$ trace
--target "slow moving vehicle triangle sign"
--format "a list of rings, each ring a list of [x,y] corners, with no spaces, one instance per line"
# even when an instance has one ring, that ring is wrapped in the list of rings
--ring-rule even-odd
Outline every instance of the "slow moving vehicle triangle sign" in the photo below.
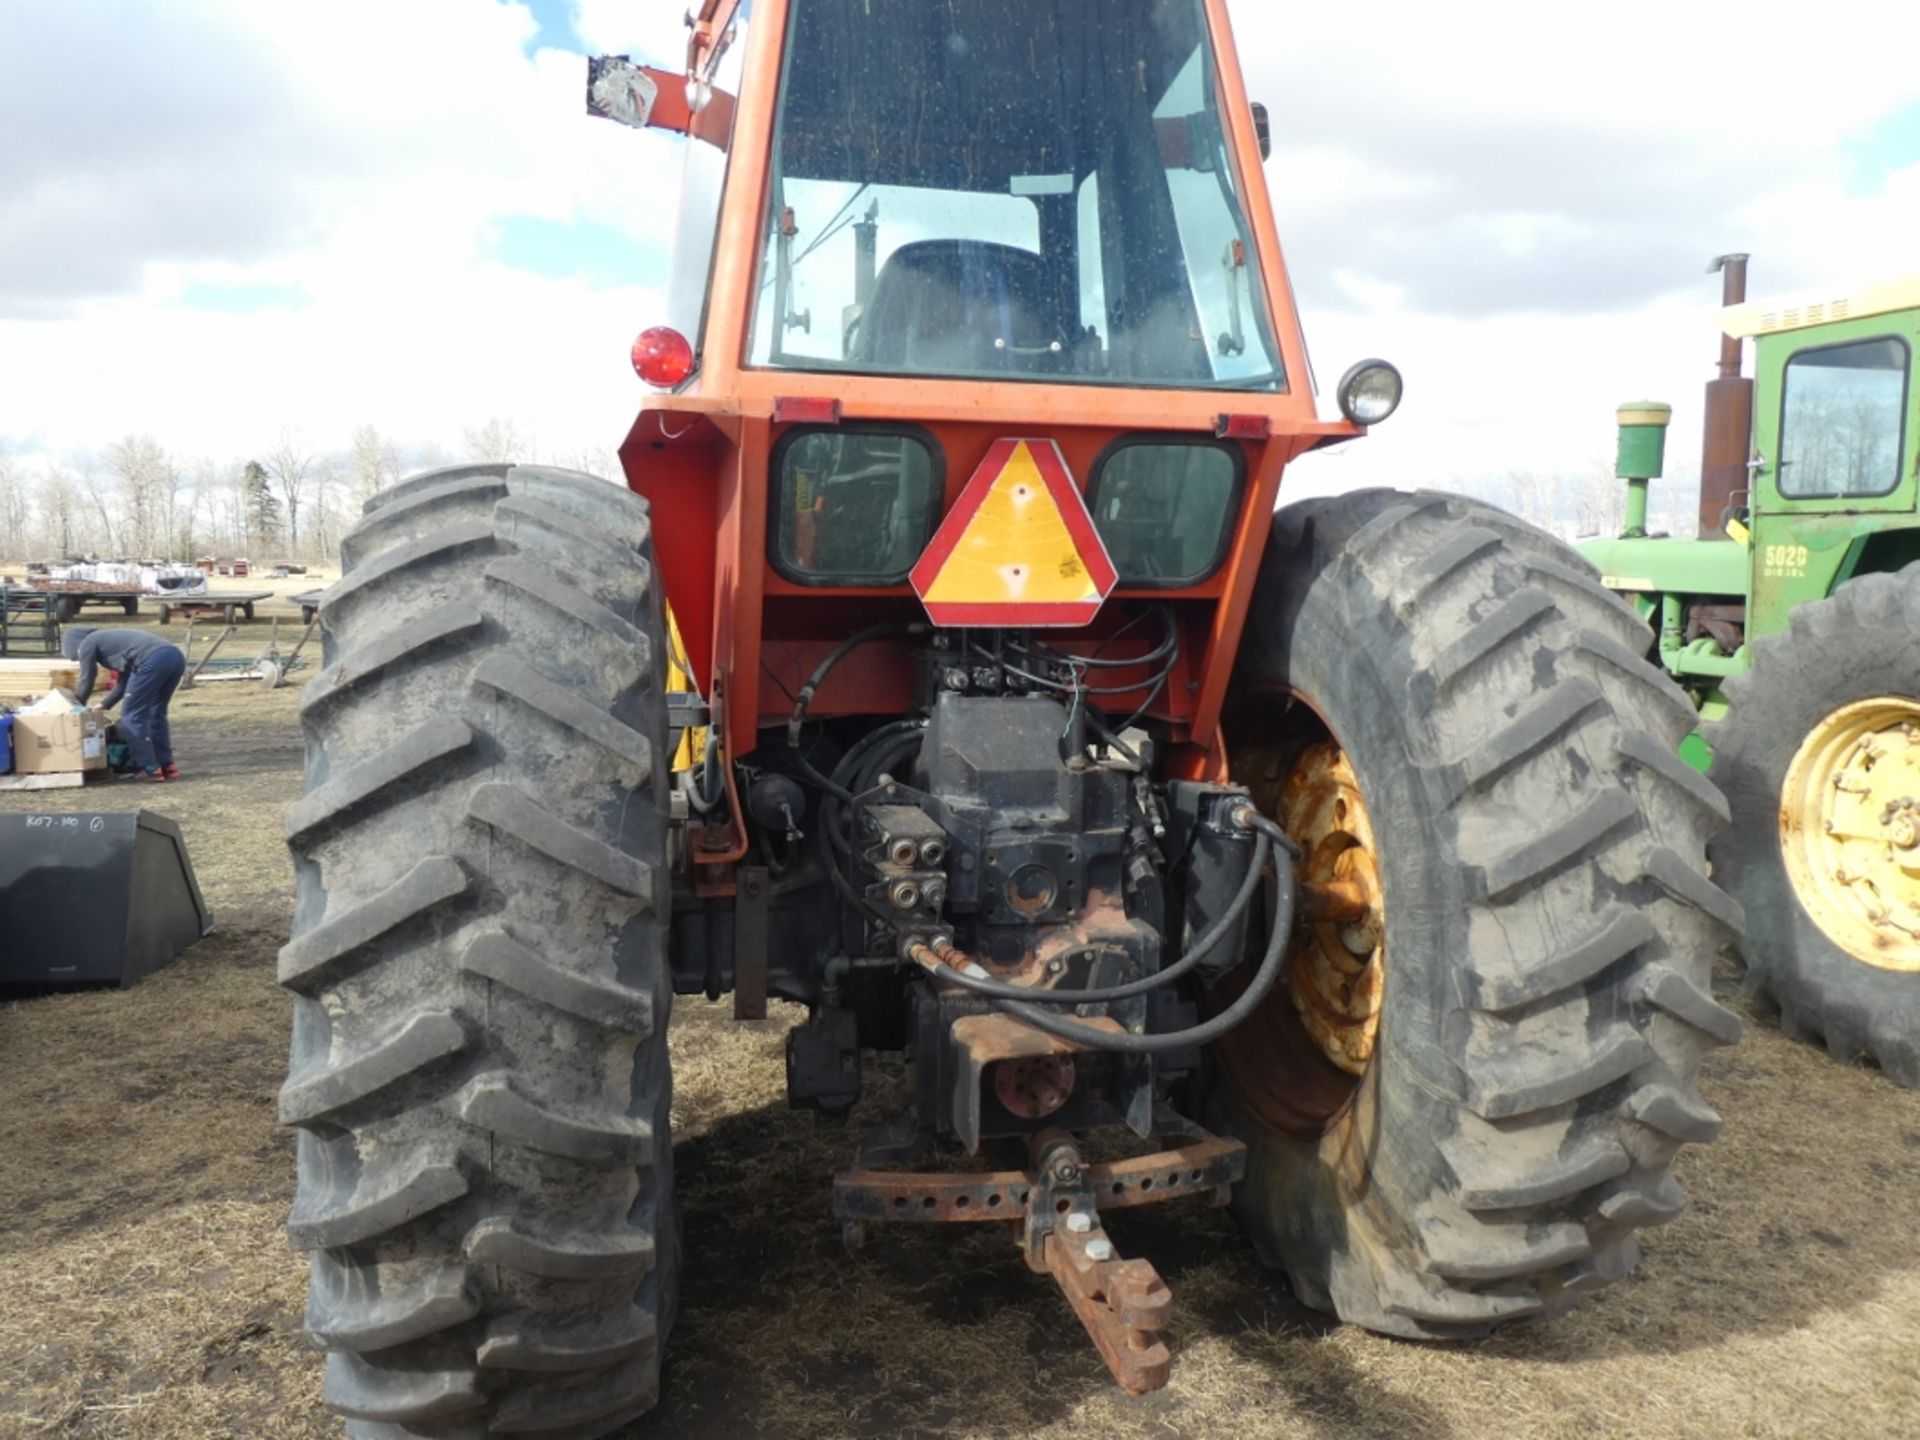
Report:
[[[1076,628],[1092,621],[1116,585],[1118,576],[1056,441],[1008,437],[993,444],[912,572],[911,581],[932,621],[946,627],[1024,626]]]

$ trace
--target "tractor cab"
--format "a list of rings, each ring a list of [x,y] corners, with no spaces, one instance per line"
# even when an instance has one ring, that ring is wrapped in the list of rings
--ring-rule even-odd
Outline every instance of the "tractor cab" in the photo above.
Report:
[[[669,314],[636,345],[635,366],[654,389],[622,451],[630,485],[652,502],[664,540],[661,561],[695,691],[719,703],[721,754],[743,759],[786,714],[812,667],[861,623],[927,621],[914,573],[1001,441],[1031,439],[1062,487],[1016,538],[969,536],[996,556],[967,593],[973,629],[1025,629],[1042,572],[1116,573],[1080,626],[1096,642],[1124,630],[1115,657],[1155,652],[1170,634],[1184,680],[1160,684],[1154,667],[1112,676],[1113,711],[1166,721],[1175,764],[1196,775],[1211,765],[1230,658],[1285,464],[1386,418],[1399,400],[1399,374],[1380,362],[1355,368],[1340,389],[1342,420],[1320,421],[1261,167],[1268,144],[1265,112],[1246,98],[1222,0],[982,0],[964,5],[826,0],[708,0],[696,18],[685,77],[609,59],[593,62],[590,110],[689,135]],[[908,704],[910,686],[855,681],[861,667],[910,674],[905,637],[876,643],[902,663],[856,662],[815,697],[814,717]],[[732,864],[745,846],[739,831],[701,841]]]
[[[1692,541],[1646,534],[1646,486],[1661,472],[1668,406],[1623,406],[1619,474],[1629,485],[1625,534],[1583,546],[1611,587],[1627,593],[1660,632],[1659,654],[1666,667],[1716,719],[1726,713],[1718,682],[1750,668],[1749,637],[1780,632],[1794,607],[1829,596],[1838,585],[1858,575],[1898,570],[1920,556],[1920,386],[1913,359],[1920,344],[1920,276],[1837,297],[1787,303],[1738,299],[1720,312],[1730,364],[1709,388],[1700,539]],[[1722,436],[1731,443],[1736,479],[1716,486],[1713,449]],[[1743,386],[1752,398],[1733,413],[1715,413],[1718,388]],[[1743,345],[1752,341],[1755,378],[1739,379]],[[1710,755],[1696,738],[1688,755],[1704,769]]]
[[[1751,555],[1750,626],[1763,634],[1781,629],[1792,607],[1824,596],[1856,574],[1896,570],[1920,557],[1920,387],[1913,358],[1920,347],[1920,276],[1867,288],[1849,296],[1795,305],[1757,301],[1728,310],[1722,320],[1729,333],[1753,339],[1755,354],[1755,411],[1746,543]]]

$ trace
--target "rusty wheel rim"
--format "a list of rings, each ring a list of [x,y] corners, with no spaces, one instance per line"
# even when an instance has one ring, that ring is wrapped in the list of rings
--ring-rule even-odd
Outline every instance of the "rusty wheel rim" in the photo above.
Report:
[[[1333,1131],[1350,1111],[1378,1049],[1385,983],[1384,906],[1374,831],[1352,763],[1314,707],[1294,693],[1294,719],[1320,732],[1307,745],[1247,743],[1234,750],[1233,771],[1301,849],[1294,928],[1288,940],[1283,980],[1246,1021],[1215,1044],[1214,1055],[1250,1121],[1273,1134],[1310,1140]],[[1250,967],[1243,966],[1218,987],[1209,1008],[1223,1008],[1243,990]]]
[[[1299,916],[1287,955],[1288,992],[1305,1030],[1331,1064],[1355,1078],[1364,1074],[1377,1046],[1384,978],[1384,913],[1374,832],[1351,762],[1336,741],[1328,740],[1304,750],[1288,779],[1281,801],[1281,825],[1305,854],[1299,865]]]

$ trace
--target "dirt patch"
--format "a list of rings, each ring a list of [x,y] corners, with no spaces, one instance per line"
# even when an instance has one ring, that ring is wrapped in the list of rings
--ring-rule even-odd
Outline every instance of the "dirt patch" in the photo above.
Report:
[[[1193,1204],[1123,1213],[1112,1226],[1123,1251],[1151,1256],[1175,1291],[1176,1369],[1168,1390],[1138,1401],[1118,1395],[1058,1294],[1028,1273],[1006,1235],[977,1228],[878,1230],[866,1251],[847,1256],[829,1211],[831,1175],[849,1159],[855,1131],[824,1129],[785,1106],[782,1045],[795,1012],[739,1027],[725,1005],[680,1001],[674,1019],[676,1163],[689,1261],[661,1411],[628,1434],[710,1440],[756,1434],[799,1440],[860,1436],[1149,1440],[1545,1437],[1920,1437],[1920,1262],[1913,1197],[1920,1194],[1920,1098],[1752,1024],[1745,1044],[1710,1061],[1702,1089],[1729,1122],[1718,1145],[1686,1151],[1676,1171],[1694,1203],[1675,1224],[1647,1235],[1642,1270],[1563,1320],[1462,1347],[1407,1345],[1331,1324],[1297,1306],[1219,1212]],[[135,989],[0,1004],[0,1436],[181,1440],[338,1436],[319,1401],[320,1363],[298,1338],[306,1275],[280,1230],[291,1190],[292,1143],[272,1118],[286,1045],[287,1005],[272,976],[292,907],[279,813],[300,787],[295,692],[229,685],[184,695],[174,714],[186,784],[0,797],[0,808],[74,811],[155,808],[180,822],[220,932]],[[898,1070],[881,1067],[854,1127],[880,1118]]]

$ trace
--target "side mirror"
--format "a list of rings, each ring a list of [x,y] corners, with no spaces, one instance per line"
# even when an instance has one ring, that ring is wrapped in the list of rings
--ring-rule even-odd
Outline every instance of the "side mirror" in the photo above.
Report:
[[[1268,109],[1264,103],[1252,102],[1251,107],[1254,127],[1263,161],[1271,158],[1272,148],[1271,122]]]

